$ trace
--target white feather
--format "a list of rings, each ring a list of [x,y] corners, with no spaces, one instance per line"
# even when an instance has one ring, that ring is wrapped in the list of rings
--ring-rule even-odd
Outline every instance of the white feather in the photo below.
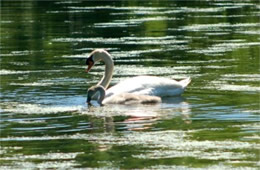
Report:
[[[163,97],[168,96],[177,96],[182,94],[187,86],[190,82],[190,78],[187,78],[181,81],[178,81],[170,79],[158,77],[150,76],[136,76],[138,77],[129,78],[121,82],[110,88],[106,91],[106,97],[109,97],[113,95],[117,95],[123,93],[130,93],[142,95],[146,95]]]

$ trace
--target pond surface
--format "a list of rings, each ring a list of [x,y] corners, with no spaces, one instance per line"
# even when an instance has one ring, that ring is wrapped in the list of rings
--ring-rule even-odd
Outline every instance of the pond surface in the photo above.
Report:
[[[199,168],[216,169],[257,169],[259,165],[260,133],[259,117],[260,83],[259,65],[260,27],[260,6],[258,1],[217,0],[205,1],[167,1],[98,1],[5,1],[1,2],[1,40],[0,44],[1,56],[1,108],[0,169],[66,168],[71,169],[83,168],[128,169],[195,169]],[[108,105],[101,107],[94,103],[94,107],[86,104],[86,92],[89,87],[97,83],[103,74],[104,68],[103,64],[96,64],[89,74],[85,73],[85,59],[92,50],[98,48],[104,48],[110,52],[115,62],[115,67],[112,85],[126,78],[141,75],[150,75],[180,80],[189,76],[193,79],[182,97],[164,98],[161,104],[154,105]]]

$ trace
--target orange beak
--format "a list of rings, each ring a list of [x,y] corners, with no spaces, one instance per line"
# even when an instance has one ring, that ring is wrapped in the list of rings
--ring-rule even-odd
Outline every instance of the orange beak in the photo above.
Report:
[[[88,63],[88,68],[86,70],[87,74],[89,72],[94,64],[94,62],[90,61]]]

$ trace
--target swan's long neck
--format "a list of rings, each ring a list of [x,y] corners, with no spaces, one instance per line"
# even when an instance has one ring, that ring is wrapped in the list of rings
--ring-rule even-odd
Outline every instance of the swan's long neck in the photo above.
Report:
[[[99,57],[101,61],[103,61],[105,64],[105,72],[101,80],[97,85],[101,85],[102,86],[106,89],[107,89],[109,85],[112,78],[113,71],[114,67],[114,64],[111,56],[109,56],[111,55],[107,53],[107,55],[103,55]]]

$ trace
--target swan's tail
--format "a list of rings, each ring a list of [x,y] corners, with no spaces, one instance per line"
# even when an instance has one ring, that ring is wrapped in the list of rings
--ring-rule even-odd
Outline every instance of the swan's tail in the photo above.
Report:
[[[186,88],[191,81],[191,79],[189,76],[188,78],[181,80],[180,83],[184,89]]]

